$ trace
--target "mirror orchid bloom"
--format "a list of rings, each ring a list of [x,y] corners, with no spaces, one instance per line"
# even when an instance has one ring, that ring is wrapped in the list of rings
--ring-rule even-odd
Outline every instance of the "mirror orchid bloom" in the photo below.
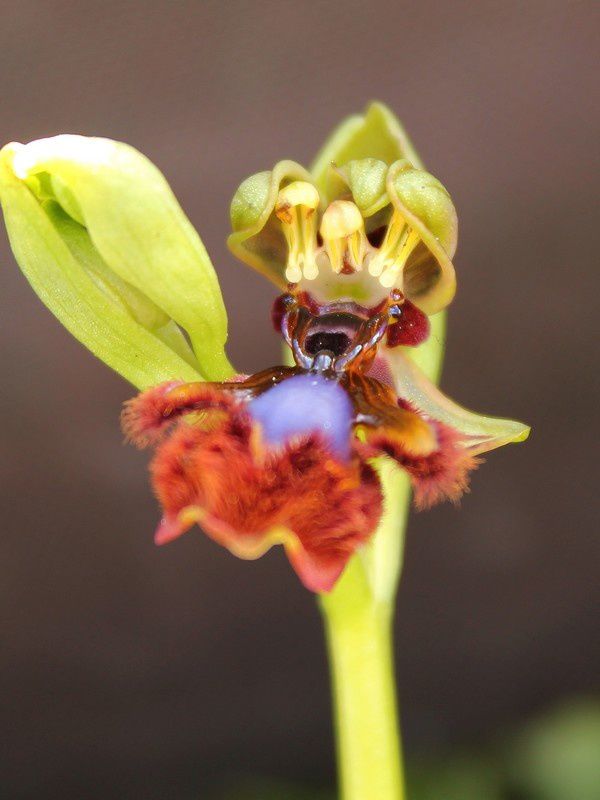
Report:
[[[9,235],[18,262],[41,299],[89,349],[143,391],[124,406],[123,425],[128,439],[140,446],[152,446],[151,481],[164,515],[155,535],[158,543],[170,542],[195,524],[239,557],[254,558],[281,543],[302,583],[312,591],[327,592],[334,586],[348,562],[374,535],[387,506],[379,471],[382,458],[390,459],[410,477],[417,507],[426,508],[442,500],[459,501],[482,452],[527,438],[529,427],[518,422],[473,414],[446,397],[419,366],[420,354],[433,345],[457,285],[452,259],[457,243],[457,217],[450,195],[437,179],[424,170],[400,125],[385,107],[374,103],[364,116],[349,118],[324,148],[311,171],[289,160],[243,181],[231,202],[231,253],[266,276],[280,291],[271,316],[291,358],[252,376],[237,374],[225,357],[226,316],[216,276],[205,249],[159,171],[132,147],[108,140],[69,135],[6,146],[0,155],[0,192]]]
[[[444,500],[459,501],[482,452],[525,437],[528,429],[520,423],[471,414],[443,395],[410,359],[410,350],[426,341],[430,334],[429,316],[443,311],[455,293],[455,274],[451,259],[456,246],[456,215],[450,196],[437,179],[403,159],[390,164],[368,157],[330,166],[329,192],[320,191],[312,175],[295,162],[284,162],[243,182],[233,199],[231,209],[233,231],[228,242],[233,253],[265,275],[283,291],[273,306],[272,323],[290,349],[295,365],[284,365],[222,383],[171,383],[151,389],[129,402],[124,413],[124,429],[133,443],[157,447],[151,469],[154,489],[165,513],[156,535],[158,543],[172,540],[197,523],[216,540],[241,557],[254,558],[275,543],[282,543],[303,584],[314,591],[330,591],[352,555],[376,532],[385,503],[373,460],[387,455],[410,476],[417,506],[424,509]]]

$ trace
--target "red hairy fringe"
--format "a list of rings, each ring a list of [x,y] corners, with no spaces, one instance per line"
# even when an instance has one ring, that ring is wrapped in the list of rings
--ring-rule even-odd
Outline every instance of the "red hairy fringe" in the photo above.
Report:
[[[121,424],[127,440],[140,448],[144,448],[159,442],[171,428],[174,422],[184,414],[207,410],[227,410],[235,405],[235,401],[227,394],[209,383],[194,383],[168,382],[148,389],[125,403],[121,416]]]
[[[479,466],[482,460],[471,454],[461,445],[458,433],[450,427],[436,421],[430,421],[436,432],[438,449],[426,456],[415,456],[406,452],[393,436],[393,432],[387,433],[385,429],[378,429],[368,437],[368,444],[384,452],[393,458],[408,472],[412,482],[416,507],[420,510],[427,509],[447,499],[457,505],[463,494],[469,491],[469,477],[471,472]]]
[[[322,437],[315,435],[300,438],[277,450],[263,448],[258,439],[258,429],[245,412],[238,410],[213,429],[208,430],[180,424],[158,449],[151,466],[152,482],[167,519],[173,519],[189,506],[202,509],[202,528],[224,546],[257,542],[278,526],[287,527],[296,537],[301,547],[287,547],[288,555],[304,584],[313,591],[327,591],[333,586],[351,555],[374,531],[381,515],[382,501],[378,478],[372,468],[356,459],[348,465],[331,456]]]

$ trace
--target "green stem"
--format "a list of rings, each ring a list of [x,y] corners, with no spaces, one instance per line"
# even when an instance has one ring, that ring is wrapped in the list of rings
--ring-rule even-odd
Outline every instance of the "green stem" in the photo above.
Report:
[[[409,496],[408,482],[403,474],[390,463],[382,459],[378,465],[384,489],[387,511],[372,543],[366,551],[353,559],[332,593],[321,598],[329,652],[333,691],[341,797],[345,800],[401,800],[405,797],[395,685],[392,631],[394,598],[401,568],[403,548],[403,532]]]
[[[364,609],[351,619],[342,621],[331,616],[327,617],[327,636],[331,661],[337,735],[337,746],[342,798],[346,800],[399,800],[404,797],[399,734],[397,718],[391,642],[391,612],[389,606],[372,606]]]
[[[406,522],[410,498],[410,486],[407,476],[388,459],[382,458],[375,462],[380,475],[385,502],[383,518],[370,543],[352,559],[332,592],[320,598],[327,638],[333,693],[341,800],[404,800],[405,796],[395,681],[392,630],[395,599],[402,568]],[[411,352],[412,358],[431,380],[438,381],[442,362],[445,331],[445,313],[431,318],[431,336],[425,344]]]

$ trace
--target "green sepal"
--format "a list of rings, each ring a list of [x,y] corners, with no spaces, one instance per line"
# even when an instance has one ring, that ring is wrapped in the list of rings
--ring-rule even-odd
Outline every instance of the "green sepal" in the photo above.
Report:
[[[177,202],[163,175],[147,158],[130,146],[107,139],[62,135],[24,145],[10,145],[4,150],[12,155],[14,175],[31,190],[38,202],[52,197],[72,219],[85,226],[93,247],[108,269],[138,292],[187,333],[204,377],[208,379],[223,379],[233,372],[223,350],[227,335],[227,318],[217,278],[201,240]]]
[[[401,158],[405,158],[416,167],[421,167],[422,163],[411,141],[397,118],[384,103],[373,102],[367,108],[364,114],[353,115],[342,122],[329,137],[312,164],[311,172],[326,202],[330,201],[329,178],[332,164],[340,167],[352,160],[369,158],[381,160],[389,165]]]
[[[294,161],[284,160],[276,164],[273,170],[257,173],[244,180],[235,193],[230,206],[230,217],[233,231],[228,238],[227,243],[232,253],[242,261],[256,269],[281,289],[286,289],[285,267],[287,262],[288,248],[279,222],[274,213],[279,191],[290,183],[297,180],[314,183],[313,179],[304,167]]]

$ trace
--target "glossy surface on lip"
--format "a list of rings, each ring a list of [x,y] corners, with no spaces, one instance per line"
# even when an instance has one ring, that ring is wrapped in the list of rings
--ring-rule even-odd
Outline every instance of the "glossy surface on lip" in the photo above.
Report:
[[[282,445],[294,436],[318,432],[324,435],[330,444],[333,451],[339,458],[346,460],[350,453],[350,436],[353,413],[352,403],[345,390],[334,381],[317,374],[307,374],[291,377],[248,403],[248,410],[254,419],[261,424],[266,441],[271,445]]]

